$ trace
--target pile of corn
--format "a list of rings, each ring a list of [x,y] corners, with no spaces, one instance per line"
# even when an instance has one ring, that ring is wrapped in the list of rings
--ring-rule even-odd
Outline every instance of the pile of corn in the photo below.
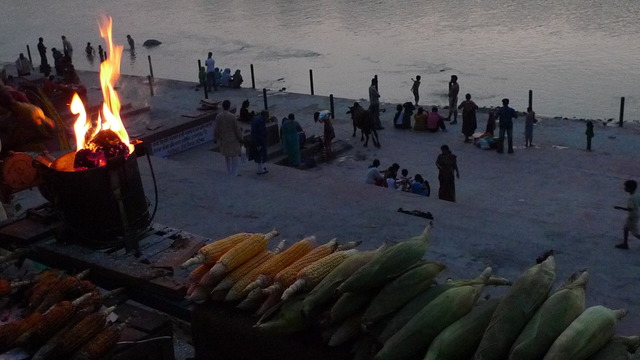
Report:
[[[585,288],[589,278],[586,271],[577,272],[565,283],[553,290],[556,278],[554,254],[550,252],[521,274],[513,284],[507,279],[494,276],[490,267],[474,278],[467,280],[454,280],[438,283],[436,279],[445,266],[441,263],[423,260],[428,245],[430,225],[418,236],[377,250],[357,251],[352,245],[339,246],[334,239],[316,247],[314,237],[308,237],[294,243],[285,250],[283,241],[274,251],[268,250],[268,241],[277,233],[257,234],[237,234],[204,246],[195,257],[186,262],[183,266],[200,265],[191,272],[188,299],[196,302],[215,301],[236,302],[240,308],[256,312],[261,317],[255,326],[261,330],[288,333],[317,328],[329,346],[350,345],[355,359],[500,360],[508,359],[517,360],[537,359],[548,360],[627,359],[640,345],[640,336],[615,336],[616,325],[626,313],[625,309],[613,310],[600,305],[585,308]],[[483,296],[483,290],[488,286],[505,286],[504,295],[498,298]]]
[[[119,293],[120,289],[104,294],[99,291],[94,284],[85,279],[88,271],[72,276],[65,276],[62,272],[53,269],[43,271],[27,281],[13,282],[0,279],[0,294],[3,317],[0,323],[0,354],[19,348],[31,354],[33,359],[93,359],[102,358],[115,347],[122,331],[126,325],[111,323],[108,318],[114,307],[104,309],[103,304],[106,299]]]

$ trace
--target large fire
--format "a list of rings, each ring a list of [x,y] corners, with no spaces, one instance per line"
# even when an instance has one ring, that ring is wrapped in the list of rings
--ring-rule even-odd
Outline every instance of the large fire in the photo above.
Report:
[[[112,19],[104,17],[99,26],[101,35],[106,42],[109,56],[107,60],[103,61],[100,66],[100,82],[104,101],[95,123],[88,117],[83,103],[78,94],[74,94],[70,107],[72,113],[78,116],[74,126],[76,145],[75,160],[73,165],[69,164],[62,165],[60,170],[70,171],[105,165],[110,158],[121,155],[126,156],[134,151],[134,146],[130,144],[129,138],[120,116],[120,101],[117,93],[114,88],[120,74],[120,63],[123,50],[123,46],[114,44],[112,38]]]

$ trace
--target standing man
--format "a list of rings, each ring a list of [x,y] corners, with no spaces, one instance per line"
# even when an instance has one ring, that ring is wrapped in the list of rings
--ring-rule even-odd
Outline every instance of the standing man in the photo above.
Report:
[[[637,188],[637,182],[634,180],[628,180],[624,182],[624,191],[629,193],[630,195],[627,205],[627,207],[615,206],[613,208],[629,212],[628,213],[628,217],[623,228],[623,243],[617,245],[614,247],[621,249],[628,249],[628,235],[630,233],[640,240],[640,233],[638,230],[638,224],[640,216],[640,195],[635,193]]]
[[[134,39],[129,35],[130,34],[126,35],[127,41],[129,45],[131,50],[134,50],[135,46]]]
[[[454,114],[454,120],[449,124],[456,124],[457,122],[458,97],[459,91],[459,85],[457,81],[458,78],[457,75],[452,75],[449,84],[448,96],[449,102],[449,113],[447,118],[447,122],[451,120],[451,115]]]
[[[47,67],[49,67],[47,58],[46,54],[46,50],[47,48],[43,43],[43,39],[44,38],[40,37],[38,42],[37,47],[41,60],[40,71],[43,72],[43,70]]]
[[[381,126],[380,115],[380,105],[379,101],[380,95],[377,89],[377,82],[375,77],[371,80],[371,84],[369,88],[369,96],[370,108],[369,110],[373,113],[374,117],[374,124],[377,130],[381,130],[385,128]]]
[[[254,117],[252,121],[250,134],[254,148],[255,156],[255,160],[258,170],[257,174],[259,175],[268,173],[266,165],[268,155],[267,148],[267,134],[266,123],[269,118],[269,112],[266,110],[262,110],[259,116]]]
[[[459,178],[459,171],[457,165],[457,157],[452,153],[447,145],[441,145],[441,154],[437,156],[436,165],[439,171],[438,177],[440,186],[439,189],[439,199],[448,201],[455,202],[455,178]]]
[[[61,38],[63,43],[63,51],[64,55],[68,57],[70,61],[72,61],[73,49],[72,45],[71,44],[67,39],[66,36],[63,35]]]
[[[206,70],[207,84],[207,88],[210,92],[213,86],[213,90],[217,91],[217,84],[216,84],[214,72],[215,68],[215,61],[212,56],[212,52],[209,52],[208,55],[207,59],[205,61]]]
[[[236,116],[230,113],[230,101],[225,99],[222,103],[222,113],[218,114],[215,119],[214,134],[215,141],[218,142],[220,148],[219,151],[225,158],[227,172],[229,175],[238,176],[238,172],[239,158],[241,154],[241,148],[243,144],[243,139],[242,132],[237,123]]]
[[[418,106],[419,96],[419,89],[421,82],[421,76],[419,75],[417,75],[414,81],[413,77],[412,79],[411,79],[413,83],[411,88],[411,92],[413,93],[415,101],[415,106]]]
[[[507,98],[502,99],[503,106],[497,110],[497,116],[499,119],[499,140],[497,153],[504,153],[504,143],[505,131],[509,139],[508,140],[508,153],[513,153],[513,141],[512,137],[513,133],[513,123],[512,119],[517,118],[517,112],[513,108],[509,107],[509,99]]]

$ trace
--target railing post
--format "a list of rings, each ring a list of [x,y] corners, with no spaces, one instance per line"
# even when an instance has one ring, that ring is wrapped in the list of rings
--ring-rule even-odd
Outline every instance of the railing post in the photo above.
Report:
[[[373,84],[377,92],[379,90],[378,87],[378,75],[376,75],[378,74],[374,75],[374,84]]]
[[[528,107],[532,109],[533,109],[533,91],[531,90],[529,90],[528,97],[529,95],[528,100]]]
[[[330,94],[329,96],[330,106],[331,118],[334,119],[335,119],[335,115],[334,100],[333,94]]]
[[[149,82],[150,92],[151,96],[154,96],[153,81],[153,77],[150,75],[147,76]]]
[[[29,60],[33,67],[33,63],[31,54],[29,45],[27,44],[26,46]]]
[[[255,81],[254,72],[254,68],[253,64],[250,64],[251,79],[252,85],[252,89],[255,89]]]
[[[148,59],[150,74],[151,77],[154,78],[153,69],[152,64],[151,57],[152,56],[148,55]]]
[[[263,88],[263,98],[264,106],[264,110],[268,110],[267,92],[267,89],[265,88]]]
[[[204,95],[205,99],[208,99],[208,88],[207,83],[208,79],[205,73],[205,78],[203,86],[204,91]],[[201,61],[202,60],[198,59],[198,77],[200,73],[201,64]]]
[[[624,110],[625,98],[626,97],[621,97],[620,106],[619,123],[619,127],[623,127]]]
[[[311,95],[314,95],[314,91],[313,74],[313,70],[311,69],[309,70],[310,82],[310,87]]]

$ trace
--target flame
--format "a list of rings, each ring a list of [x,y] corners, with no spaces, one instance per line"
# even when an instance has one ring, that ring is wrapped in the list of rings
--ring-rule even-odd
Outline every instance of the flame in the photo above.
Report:
[[[78,115],[74,128],[77,143],[76,150],[80,150],[87,147],[87,143],[86,139],[92,139],[99,131],[109,129],[115,132],[123,143],[128,145],[131,154],[134,150],[134,146],[130,144],[130,140],[120,116],[120,110],[121,106],[119,97],[114,87],[120,75],[120,65],[123,49],[123,45],[114,45],[112,38],[112,17],[103,17],[99,26],[100,32],[107,45],[109,58],[101,63],[100,68],[100,81],[104,100],[101,113],[98,116],[97,125],[92,126],[91,121],[87,116],[85,108],[82,102],[77,94],[74,95],[71,105],[71,109],[72,113]],[[92,129],[92,133],[87,136],[87,132]]]

